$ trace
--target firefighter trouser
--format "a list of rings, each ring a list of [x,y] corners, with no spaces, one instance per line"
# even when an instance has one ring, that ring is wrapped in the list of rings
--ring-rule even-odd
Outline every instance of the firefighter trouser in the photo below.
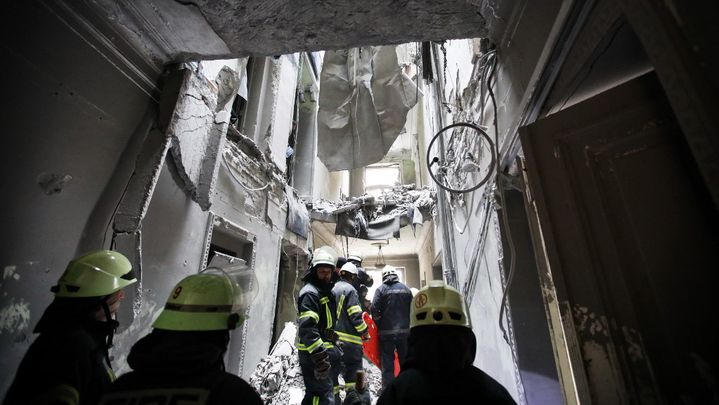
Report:
[[[383,336],[380,331],[380,346],[382,377],[383,388],[386,388],[391,381],[395,378],[394,373],[394,353],[396,349],[400,365],[404,362],[407,352],[407,334],[401,334],[387,335]]]
[[[305,395],[300,405],[335,405],[333,387],[331,378],[334,368],[339,366],[342,352],[338,347],[327,348],[331,367],[329,374],[325,379],[320,380],[315,377],[314,372],[315,366],[310,357],[308,351],[299,351],[299,362],[302,373],[305,386]]]
[[[338,376],[342,373],[345,383],[345,389],[354,389],[356,378],[356,373],[362,368],[363,346],[356,344],[347,342],[343,342],[342,351],[341,364],[336,367],[332,366],[332,373],[333,389],[335,394],[336,404],[338,404],[340,386]]]

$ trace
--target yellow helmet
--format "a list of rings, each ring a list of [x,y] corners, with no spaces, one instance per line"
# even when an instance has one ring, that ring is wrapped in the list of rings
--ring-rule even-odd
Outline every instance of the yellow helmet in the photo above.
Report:
[[[83,255],[72,260],[68,265],[65,271],[58,281],[57,285],[52,287],[51,291],[55,293],[55,297],[66,298],[76,298],[99,297],[109,295],[130,285],[137,281],[132,270],[132,266],[128,259],[121,253],[109,250],[96,250]]]
[[[158,329],[178,331],[196,331],[231,330],[240,324],[243,319],[244,307],[239,285],[225,274],[212,274],[205,272],[186,277],[177,284],[171,292],[164,309],[152,326]]]
[[[467,327],[471,329],[471,322],[468,313],[465,301],[459,292],[455,289],[447,285],[443,281],[435,280],[429,282],[428,286],[420,290],[413,299],[410,309],[410,328],[427,325],[451,325]]]

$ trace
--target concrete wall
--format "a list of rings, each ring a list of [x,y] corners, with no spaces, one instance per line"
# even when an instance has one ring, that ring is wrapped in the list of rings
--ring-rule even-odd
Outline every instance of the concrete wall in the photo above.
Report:
[[[136,315],[131,324],[124,325],[116,338],[116,346],[112,352],[115,358],[113,365],[117,375],[131,371],[125,360],[131,347],[137,340],[151,331],[151,325],[161,310],[174,285],[184,277],[198,272],[202,264],[209,213],[200,209],[185,192],[179,180],[170,167],[164,165],[155,192],[142,226],[142,249],[143,253],[140,306],[135,311]],[[131,310],[132,302],[125,302],[122,312]]]
[[[105,56],[112,54],[111,49],[89,44],[60,20],[50,9],[31,2],[22,2],[4,11],[2,20],[4,36],[2,47],[4,63],[0,80],[6,98],[0,113],[2,139],[0,149],[0,178],[5,197],[0,210],[0,225],[3,230],[0,246],[0,265],[4,275],[0,285],[0,397],[4,396],[22,357],[35,336],[32,331],[40,316],[52,299],[50,290],[70,259],[75,256],[87,224],[93,215],[106,226],[115,204],[106,204],[94,214],[105,192],[116,202],[133,165],[119,165],[120,157],[138,127],[142,123],[151,100],[146,92],[128,79],[126,67]],[[99,248],[108,246],[101,232],[90,234],[94,238],[85,247]],[[124,170],[126,176],[123,181],[112,183],[113,172]]]
[[[469,294],[467,298],[478,344],[475,364],[500,382],[519,401],[523,403],[525,396],[518,367],[515,363],[516,344],[514,340],[511,319],[506,318],[503,322],[508,332],[506,341],[498,325],[501,299],[504,291],[507,271],[502,264],[503,252],[499,227],[500,219],[494,207],[494,193],[486,187],[495,187],[491,180],[487,185],[464,195],[468,210],[447,204],[455,223],[440,223],[435,230],[435,239],[437,243],[444,239],[455,240],[453,245],[458,283],[461,291]],[[509,144],[514,135],[543,66],[542,62],[553,45],[551,35],[561,23],[556,20],[563,2],[555,1],[544,4],[522,3],[522,9],[499,8],[496,20],[490,20],[490,36],[497,32],[506,32],[511,41],[502,37],[493,38],[498,47],[498,60],[494,91],[497,98],[499,143],[502,153],[509,148]],[[479,84],[471,76],[474,60],[473,44],[471,40],[457,40],[446,42],[446,52],[439,52],[440,60],[436,69],[449,111],[444,107],[440,113],[437,91],[430,87],[425,90],[425,132],[429,137],[440,129],[439,114],[443,114],[444,125],[468,119],[460,116],[461,108],[456,105],[457,96],[465,95],[465,89]],[[473,117],[476,121],[489,127],[489,133],[494,141],[493,117],[491,103],[484,117]],[[461,230],[468,211],[469,219],[466,229]]]
[[[435,227],[433,221],[429,221],[424,223],[418,231],[417,241],[415,245],[415,249],[417,253],[418,263],[418,278],[419,288],[426,286],[427,282],[433,279],[432,274],[432,264],[435,255],[434,246],[434,231]]]
[[[0,219],[4,232],[0,249],[0,266],[4,269],[0,292],[0,398],[12,381],[17,366],[33,339],[32,329],[53,296],[49,291],[70,259],[88,249],[110,248],[112,216],[134,169],[144,138],[156,117],[157,82],[160,68],[146,65],[130,48],[103,48],[76,21],[62,22],[51,7],[30,3],[17,6],[5,27],[9,36],[2,46],[7,61],[2,76],[3,87],[13,102],[3,106],[1,116],[4,136],[1,144],[2,185],[8,196],[3,202]],[[126,323],[119,329],[112,352],[117,375],[129,371],[125,358],[135,341],[149,332],[173,285],[183,277],[202,269],[212,215],[190,199],[172,161],[163,165],[142,226],[142,277],[133,300],[126,301],[118,317]],[[212,213],[234,223],[254,237],[255,263],[259,293],[242,330],[234,334],[244,348],[236,372],[248,377],[269,349],[277,288],[280,242],[285,234],[285,211],[281,187],[274,186],[264,192],[273,196],[251,196],[228,175],[224,162],[220,162],[221,170],[212,200]],[[275,82],[276,93],[271,93],[268,101],[280,113],[271,116],[274,131],[266,141],[278,165],[284,165],[284,153],[291,124],[297,69],[291,60],[282,64]],[[237,68],[237,60],[204,66],[210,76],[225,64]],[[117,61],[118,53],[137,64],[133,69]],[[292,243],[306,250],[306,241],[291,236]],[[121,40],[104,46],[123,44]]]
[[[295,107],[299,62],[299,54],[292,54],[290,55],[283,55],[278,59],[273,71],[274,101],[272,123],[272,139],[270,145],[272,159],[283,172],[286,170],[286,151],[288,144],[288,138],[292,130],[293,115]]]

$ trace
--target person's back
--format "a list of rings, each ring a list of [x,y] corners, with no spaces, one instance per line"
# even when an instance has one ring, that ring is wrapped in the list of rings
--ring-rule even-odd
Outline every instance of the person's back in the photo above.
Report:
[[[165,401],[160,403],[174,403],[179,402],[197,404],[228,404],[241,398],[244,403],[262,404],[261,399],[251,386],[239,377],[224,371],[223,357],[227,343],[226,332],[222,331],[196,332],[178,332],[155,329],[151,334],[138,341],[133,347],[128,357],[128,363],[133,371],[121,376],[108,389],[101,403],[107,405],[134,404],[150,398]]]
[[[446,403],[511,404],[515,403],[505,388],[484,372],[472,365],[476,344],[474,335],[470,329],[453,326],[414,328],[409,337],[407,360],[403,364],[402,372],[386,387],[377,403],[379,405],[399,404],[430,405]]]
[[[399,281],[396,270],[391,266],[386,266],[383,270],[383,284],[376,289],[372,304],[372,316],[377,325],[379,332],[380,351],[383,387],[387,385],[394,377],[395,373],[394,360],[396,351],[398,359],[401,365],[405,360],[407,349],[407,338],[409,334],[409,320],[412,295],[411,290],[405,285]]]
[[[122,289],[136,282],[130,262],[121,253],[99,249],[72,260],[52,290],[55,294],[55,299],[43,314],[33,332],[41,334],[33,343],[24,357],[3,402],[4,405],[27,404],[96,404],[102,392],[114,379],[108,352],[117,323],[113,318],[124,296]]]
[[[106,364],[105,329],[91,321],[77,321],[73,323],[42,330],[40,335],[33,343],[21,362],[14,381],[8,391],[3,404],[7,405],[37,403],[54,403],[58,400],[66,400],[71,404],[91,404],[99,398],[104,388],[110,385],[114,377],[111,368]]]
[[[118,378],[105,393],[100,403],[104,405],[117,405],[143,403],[177,403],[217,405],[235,402],[251,404],[262,404],[261,398],[251,386],[240,378],[225,371],[224,357],[229,341],[229,331],[235,329],[242,321],[241,315],[252,300],[239,292],[239,286],[226,273],[214,274],[207,271],[199,274],[188,276],[174,287],[164,309],[153,325],[154,331],[134,344],[128,357],[128,363],[133,371]]]
[[[515,404],[514,400],[503,386],[481,370],[472,365],[476,351],[476,341],[463,299],[457,291],[440,281],[431,281],[429,286],[420,290],[413,300],[411,318],[411,330],[408,342],[408,353],[399,376],[386,386],[377,403],[378,405],[403,404],[471,403],[506,404]]]
[[[379,286],[375,292],[372,304],[372,315],[381,334],[388,335],[402,334],[406,335],[409,334],[409,316],[412,297],[411,291],[404,283],[400,282],[395,269],[389,267],[383,271],[383,284]]]

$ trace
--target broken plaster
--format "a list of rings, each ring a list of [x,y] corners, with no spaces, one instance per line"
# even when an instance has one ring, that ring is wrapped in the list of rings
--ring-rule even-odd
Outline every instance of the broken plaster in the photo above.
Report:
[[[60,193],[64,188],[67,183],[72,180],[72,176],[68,174],[63,175],[52,173],[43,172],[38,176],[36,180],[38,184],[46,195],[51,195]]]
[[[212,83],[200,73],[193,70],[187,70],[168,130],[171,136],[171,154],[186,192],[206,211],[211,207],[211,196],[215,186],[221,158],[220,154],[224,148],[225,135],[229,122],[228,110],[239,85],[239,75],[225,65],[217,76],[217,92],[213,87]]]
[[[15,333],[23,331],[29,327],[30,317],[30,303],[21,298],[17,303],[14,298],[10,298],[10,303],[0,310],[0,335],[4,333]]]

